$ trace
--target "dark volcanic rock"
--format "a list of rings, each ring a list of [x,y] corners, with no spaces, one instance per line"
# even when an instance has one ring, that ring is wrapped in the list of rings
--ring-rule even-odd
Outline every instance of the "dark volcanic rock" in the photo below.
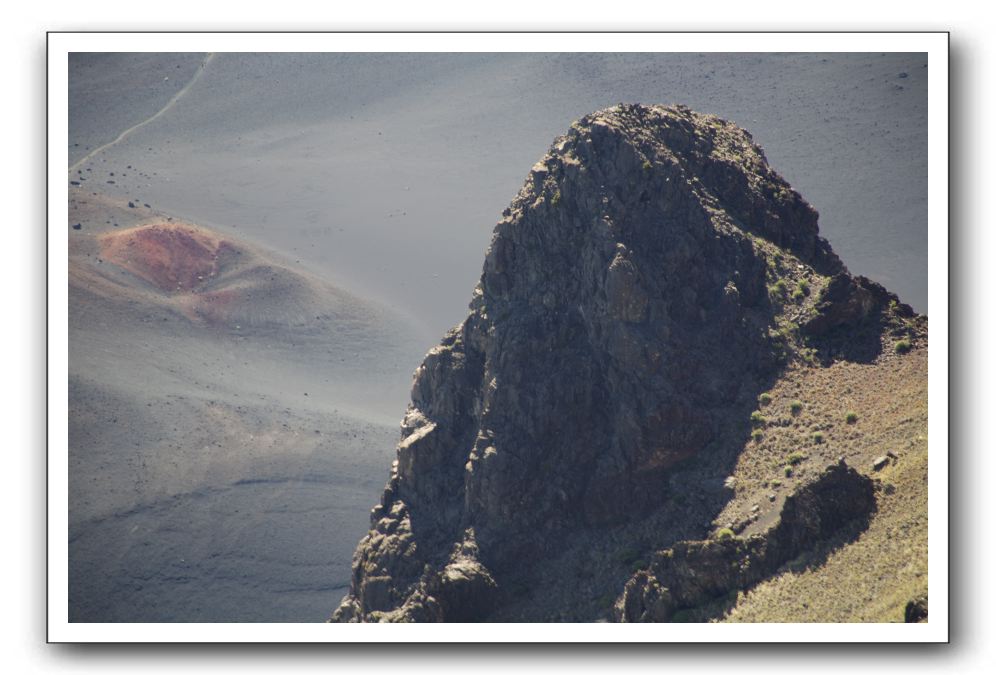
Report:
[[[818,348],[827,356],[843,356],[851,360],[869,361],[878,355],[881,346],[879,338],[884,325],[891,318],[910,318],[914,316],[913,308],[898,302],[898,298],[880,285],[864,277],[853,277],[846,273],[838,273],[832,277],[820,294],[811,316],[799,328],[810,344]]]
[[[905,609],[904,616],[905,623],[913,623],[926,622],[928,617],[928,600],[927,596],[922,596],[909,601]]]
[[[851,277],[818,233],[816,212],[770,166],[747,132],[720,119],[677,107],[623,105],[593,114],[576,122],[538,162],[496,228],[466,321],[449,332],[418,368],[391,477],[372,515],[372,529],[356,550],[351,590],[333,617],[333,621],[482,620],[502,601],[502,590],[523,586],[522,571],[556,556],[575,533],[637,521],[676,495],[666,473],[682,461],[729,446],[721,436],[734,419],[745,422],[758,394],[785,363],[784,301],[770,295],[773,269],[796,284],[798,275]],[[844,288],[845,308],[836,309],[837,295],[827,298],[825,323],[835,325],[865,311],[864,299]]]
[[[669,549],[658,553],[648,570],[639,572],[626,584],[622,597],[616,607],[616,619],[625,622],[651,621],[658,622],[670,620],[677,610],[694,608],[747,588],[776,572],[783,564],[849,528],[855,533],[864,528],[876,506],[873,482],[842,462],[830,467],[815,480],[786,499],[778,523],[765,532],[747,538],[681,542]]]

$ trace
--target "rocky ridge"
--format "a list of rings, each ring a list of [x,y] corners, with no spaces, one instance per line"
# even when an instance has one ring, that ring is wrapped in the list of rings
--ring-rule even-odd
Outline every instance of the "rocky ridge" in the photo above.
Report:
[[[757,511],[720,543],[690,546],[717,534],[716,515],[736,499],[754,499],[728,481],[746,447],[763,442],[765,417],[756,409],[765,392],[788,377],[841,362],[876,364],[900,351],[926,349],[926,321],[876,283],[850,274],[818,232],[816,211],[772,169],[749,133],[731,123],[681,107],[620,105],[577,120],[536,165],[496,228],[466,321],[449,332],[418,368],[390,479],[355,555],[351,588],[332,621],[668,620],[678,611],[755,583],[806,548],[791,523],[834,522],[835,527],[797,530],[827,538],[853,527],[876,510],[871,483],[834,459],[797,478],[788,497],[780,497],[768,523]],[[668,560],[688,550],[720,551],[742,570],[746,555],[764,563],[694,590]],[[828,476],[848,494],[863,494],[858,510],[833,517],[838,491],[817,488]],[[738,537],[752,523],[764,532]],[[807,504],[802,516],[790,504]]]

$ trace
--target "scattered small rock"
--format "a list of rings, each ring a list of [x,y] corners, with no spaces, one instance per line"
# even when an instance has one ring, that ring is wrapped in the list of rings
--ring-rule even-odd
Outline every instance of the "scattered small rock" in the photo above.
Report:
[[[908,73],[906,72],[900,72],[898,75],[899,78],[903,79],[908,78]]]
[[[876,472],[880,470],[887,466],[889,462],[889,458],[884,455],[877,458],[873,461],[873,468]]]
[[[893,459],[898,459],[898,457],[894,452],[890,450],[891,451],[887,451],[886,456]]]
[[[76,224],[75,224],[71,227],[75,230],[81,230],[82,226],[81,222]]]
[[[128,203],[128,207],[131,208],[136,208],[135,204],[133,202],[129,201]]]
[[[776,494],[772,493],[769,493],[768,495],[768,499],[770,502],[774,502],[776,498]]]

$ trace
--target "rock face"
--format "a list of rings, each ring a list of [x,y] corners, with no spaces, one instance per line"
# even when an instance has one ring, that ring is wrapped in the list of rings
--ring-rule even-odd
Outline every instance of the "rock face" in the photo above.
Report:
[[[418,368],[394,466],[380,504],[372,511],[372,528],[356,550],[351,590],[333,616],[333,621],[467,621],[487,619],[524,585],[523,570],[556,557],[581,534],[636,522],[692,486],[676,486],[668,472],[681,463],[730,451],[729,437],[749,438],[748,415],[758,395],[786,364],[820,348],[819,339],[837,328],[880,316],[894,296],[853,279],[818,233],[816,211],[771,169],[749,133],[728,122],[681,107],[622,105],[581,118],[537,163],[496,228],[466,321],[449,332]]]
[[[615,608],[615,618],[622,622],[668,621],[679,611],[694,608],[749,587],[774,573],[784,564],[848,528],[857,529],[866,524],[876,507],[873,482],[842,462],[823,472],[817,479],[786,499],[778,523],[765,532],[743,539],[732,537],[715,540],[682,542],[656,555],[648,570],[638,572],[627,582],[622,596]]]

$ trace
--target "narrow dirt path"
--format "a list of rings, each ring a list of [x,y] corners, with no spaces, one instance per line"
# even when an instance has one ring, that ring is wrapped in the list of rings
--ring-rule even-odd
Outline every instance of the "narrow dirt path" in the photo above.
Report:
[[[93,150],[69,167],[69,172],[74,171],[98,154],[122,141],[135,131],[154,121],[168,111],[200,78],[208,65],[215,58],[215,53],[208,53],[199,67],[188,83],[182,88],[155,114],[141,122],[126,129],[113,140]]]

